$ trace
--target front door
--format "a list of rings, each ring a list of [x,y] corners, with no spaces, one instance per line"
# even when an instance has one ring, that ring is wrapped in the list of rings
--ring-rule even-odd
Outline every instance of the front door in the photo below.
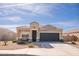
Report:
[[[32,30],[32,41],[35,42],[36,40],[37,35],[37,31],[36,30]]]

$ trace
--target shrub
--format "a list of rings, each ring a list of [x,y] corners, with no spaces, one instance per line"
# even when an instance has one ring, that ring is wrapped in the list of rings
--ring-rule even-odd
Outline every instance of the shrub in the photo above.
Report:
[[[72,41],[74,41],[74,42],[78,40],[78,37],[74,35],[71,36]]]
[[[73,41],[72,44],[76,45],[75,41],[74,43]]]
[[[29,43],[28,47],[30,48],[34,48],[34,47],[33,43]]]
[[[19,44],[25,44],[25,42],[16,42]]]
[[[63,38],[62,40],[61,38],[60,42],[64,42]]]
[[[12,43],[16,43],[18,41],[15,40],[13,41],[12,42]]]
[[[21,39],[18,39],[17,42],[17,44],[26,44],[26,41]]]

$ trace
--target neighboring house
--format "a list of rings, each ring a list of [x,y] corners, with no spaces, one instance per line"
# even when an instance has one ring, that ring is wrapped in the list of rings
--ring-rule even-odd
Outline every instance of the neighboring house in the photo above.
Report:
[[[36,42],[43,41],[58,41],[62,39],[62,29],[56,27],[52,25],[42,25],[42,27],[39,23],[35,22],[30,23],[30,24],[29,28],[28,26],[21,26],[16,28],[17,30],[17,36],[18,38],[22,38],[22,36],[27,36],[25,37],[29,36],[27,37],[32,41]]]
[[[77,37],[78,37],[78,41],[79,39],[79,29],[75,29],[77,30],[71,30],[64,33],[63,34],[64,37],[67,36],[65,37],[69,36],[68,37],[73,35]],[[65,39],[66,39],[66,38],[63,38]]]

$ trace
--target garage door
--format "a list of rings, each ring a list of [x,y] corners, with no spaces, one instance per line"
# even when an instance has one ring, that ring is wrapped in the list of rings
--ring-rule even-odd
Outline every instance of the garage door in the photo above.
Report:
[[[40,41],[59,41],[59,33],[40,33]]]

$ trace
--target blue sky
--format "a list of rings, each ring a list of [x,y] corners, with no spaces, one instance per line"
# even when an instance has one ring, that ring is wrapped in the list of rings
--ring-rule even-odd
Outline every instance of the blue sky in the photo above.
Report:
[[[57,27],[61,28],[65,31],[72,29],[79,29],[79,4],[75,3],[77,4],[73,3],[68,3],[64,4],[63,2],[62,4],[60,3],[55,4],[57,3],[39,3],[35,4],[37,3],[33,4],[35,3],[29,3],[31,4],[27,3],[28,4],[22,3],[0,3],[0,27],[9,28],[7,29],[16,30],[14,29],[18,26],[24,25],[28,25],[30,22],[35,21],[39,22],[41,24],[45,24],[43,25],[47,24],[51,24]]]

